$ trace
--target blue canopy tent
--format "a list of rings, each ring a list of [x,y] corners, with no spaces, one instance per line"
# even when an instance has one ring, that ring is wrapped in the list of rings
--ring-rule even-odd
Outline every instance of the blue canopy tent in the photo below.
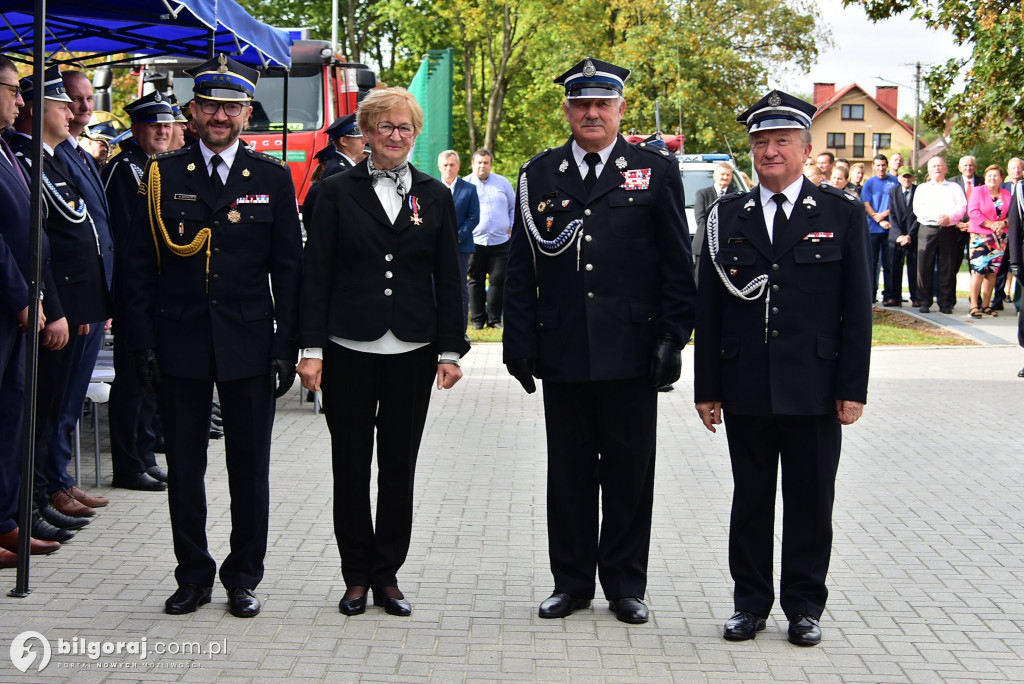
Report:
[[[0,0],[0,53],[33,64],[34,78],[41,81],[47,63],[71,63],[83,65],[118,62],[113,55],[126,55],[120,61],[139,55],[179,55],[204,60],[221,51],[254,66],[290,68],[290,34],[258,22],[233,0],[56,0]],[[9,596],[23,597],[29,594],[29,559],[30,529],[35,442],[35,384],[39,333],[34,328],[29,331],[25,365],[26,383],[19,516],[23,533],[19,535],[17,578]],[[29,320],[37,320],[40,306],[42,234],[41,177],[43,88],[33,90],[33,138],[39,142],[33,154],[31,180],[30,262],[34,270],[30,278]]]

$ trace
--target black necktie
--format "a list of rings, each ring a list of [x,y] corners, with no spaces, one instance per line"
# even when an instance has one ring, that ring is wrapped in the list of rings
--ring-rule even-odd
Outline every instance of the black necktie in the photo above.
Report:
[[[218,167],[223,161],[220,155],[213,155],[210,160],[211,168],[211,180],[215,193],[219,197],[223,190],[223,183]]]
[[[904,190],[903,194],[905,203],[905,206],[909,207],[910,205],[910,191],[908,190]]]
[[[600,154],[591,152],[584,155],[584,160],[588,165],[588,173],[584,179],[584,183],[588,193],[592,190],[597,180],[597,166],[601,160]]]
[[[773,231],[772,240],[773,242],[781,236],[788,222],[788,218],[784,212],[783,205],[786,200],[786,196],[781,193],[777,193],[772,196],[772,199],[777,205],[773,222]]]

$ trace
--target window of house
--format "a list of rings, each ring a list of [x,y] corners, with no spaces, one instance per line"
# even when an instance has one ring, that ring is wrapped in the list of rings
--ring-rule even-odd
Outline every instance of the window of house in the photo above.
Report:
[[[887,149],[891,147],[891,133],[873,133],[873,147],[877,150]]]
[[[853,158],[864,158],[865,133],[854,133],[853,138]]]
[[[864,120],[864,105],[850,105],[844,104],[841,108],[841,115],[843,120]]]
[[[827,133],[827,142],[826,147],[830,149],[845,149],[846,146],[845,141],[845,133]]]

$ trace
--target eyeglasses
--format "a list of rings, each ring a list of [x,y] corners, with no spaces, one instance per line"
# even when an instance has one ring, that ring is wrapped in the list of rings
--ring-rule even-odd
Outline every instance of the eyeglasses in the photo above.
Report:
[[[225,114],[230,117],[237,117],[241,114],[244,104],[237,102],[222,102],[206,100],[201,100],[197,98],[196,101],[200,110],[204,114],[210,116],[215,115],[220,108],[223,108]]]
[[[0,82],[0,86],[8,87],[12,89],[12,95],[16,98],[22,95],[22,90],[20,86],[16,84],[11,84]]]
[[[390,138],[396,129],[399,133],[399,137],[406,139],[410,138],[415,134],[416,128],[409,124],[404,124],[397,126],[387,122],[376,123],[376,131],[382,136]]]

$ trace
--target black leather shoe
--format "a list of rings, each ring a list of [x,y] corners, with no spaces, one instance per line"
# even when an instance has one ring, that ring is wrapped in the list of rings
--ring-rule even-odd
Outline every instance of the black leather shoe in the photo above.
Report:
[[[84,527],[90,523],[90,519],[79,516],[69,516],[57,511],[52,505],[48,504],[38,509],[41,516],[48,523],[56,527],[67,530],[78,530]]]
[[[930,313],[930,306],[920,306],[919,308],[919,312],[922,313]]]
[[[649,610],[642,600],[634,597],[628,597],[614,601],[610,601],[610,609],[614,611],[618,620],[625,623],[634,624],[638,624],[647,623],[649,616]]]
[[[374,590],[373,605],[384,608],[385,613],[396,616],[407,616],[411,615],[412,609],[411,604],[404,596],[401,598],[389,597],[385,596],[381,591]]]
[[[154,465],[147,468],[145,472],[152,478],[160,482],[167,483],[167,474],[165,470],[158,465]]]
[[[140,472],[136,473],[115,475],[112,480],[112,486],[116,488],[122,488],[140,491],[162,491],[167,488],[167,484],[151,477],[147,472]]]
[[[1017,376],[1020,378],[1024,378],[1024,368],[1023,368],[1018,372]]]
[[[366,605],[366,596],[364,593],[362,596],[349,599],[344,598],[339,601],[339,612],[348,616],[352,616],[365,613]]]
[[[57,527],[47,522],[41,515],[37,509],[33,509],[32,513],[31,536],[36,539],[47,541],[65,542],[73,538],[76,535],[71,530]]]
[[[257,616],[261,609],[261,603],[252,589],[240,587],[228,591],[229,599],[229,612],[236,617],[243,618],[249,618]]]
[[[195,612],[199,607],[211,601],[212,587],[193,584],[183,584],[165,602],[165,613],[175,615]]]
[[[765,629],[766,623],[765,618],[760,618],[755,616],[751,613],[744,611],[737,611],[733,615],[725,624],[723,636],[726,640],[735,641],[741,641],[755,638],[757,632]]]
[[[797,615],[790,621],[788,631],[788,639],[790,643],[800,646],[813,646],[819,644],[821,639],[821,631],[818,619],[805,615]]]
[[[940,310],[939,308],[940,313],[949,315],[953,313],[953,308],[951,307],[940,307]]]
[[[591,600],[578,600],[566,593],[556,592],[540,604],[538,614],[540,618],[550,619],[567,617],[572,614],[575,610],[587,608],[591,605]]]

